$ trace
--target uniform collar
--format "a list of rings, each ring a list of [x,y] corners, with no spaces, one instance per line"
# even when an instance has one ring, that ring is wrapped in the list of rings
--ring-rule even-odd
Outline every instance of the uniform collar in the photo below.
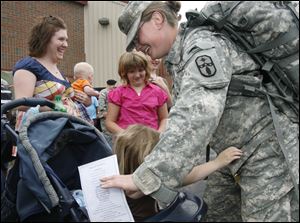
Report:
[[[183,22],[180,26],[179,31],[174,43],[173,44],[171,49],[167,56],[166,55],[165,63],[170,63],[168,64],[176,65],[180,63],[181,57],[182,40],[184,37],[185,30],[184,25],[184,23]]]

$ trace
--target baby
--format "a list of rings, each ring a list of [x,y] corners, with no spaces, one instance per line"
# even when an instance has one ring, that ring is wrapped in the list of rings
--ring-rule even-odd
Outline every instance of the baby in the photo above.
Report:
[[[74,67],[74,77],[75,81],[72,83],[72,87],[76,90],[82,91],[86,93],[87,95],[92,96],[96,96],[98,99],[99,93],[99,92],[93,89],[92,85],[93,79],[94,71],[93,67],[89,64],[85,62],[78,62]]]

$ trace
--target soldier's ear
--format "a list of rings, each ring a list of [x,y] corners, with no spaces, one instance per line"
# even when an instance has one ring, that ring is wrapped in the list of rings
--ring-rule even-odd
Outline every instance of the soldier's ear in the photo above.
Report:
[[[151,19],[156,27],[160,29],[163,25],[165,18],[163,14],[157,11],[156,11],[154,12],[153,13]]]

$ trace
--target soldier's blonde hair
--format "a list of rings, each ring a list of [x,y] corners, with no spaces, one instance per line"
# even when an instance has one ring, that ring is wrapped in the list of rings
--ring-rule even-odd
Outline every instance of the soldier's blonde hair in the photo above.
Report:
[[[169,24],[173,27],[177,26],[178,25],[178,21],[181,19],[181,15],[177,14],[180,10],[181,6],[181,2],[179,1],[164,1],[166,2],[158,1],[153,1],[143,12],[141,20],[141,22],[146,22],[150,20],[154,12],[160,12],[166,19]]]
[[[130,126],[122,132],[117,135],[113,148],[114,152],[117,156],[119,167],[120,174],[130,174],[134,172],[142,163],[147,155],[150,154],[154,147],[157,143],[159,141],[159,137],[160,133],[153,129],[149,127],[139,124],[135,124]]]

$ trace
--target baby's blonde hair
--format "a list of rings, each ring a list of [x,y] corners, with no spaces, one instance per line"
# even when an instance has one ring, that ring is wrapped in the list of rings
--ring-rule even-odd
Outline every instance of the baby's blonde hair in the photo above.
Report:
[[[77,63],[74,67],[74,77],[77,78],[82,78],[87,79],[90,74],[94,75],[94,69],[89,63],[85,62],[81,62]]]
[[[130,126],[122,132],[117,135],[114,145],[113,149],[115,154],[116,154],[118,159],[119,167],[120,174],[130,174],[134,172],[143,162],[145,157],[150,154],[152,150],[159,140],[160,133],[153,129],[149,127],[139,124],[135,124]]]

